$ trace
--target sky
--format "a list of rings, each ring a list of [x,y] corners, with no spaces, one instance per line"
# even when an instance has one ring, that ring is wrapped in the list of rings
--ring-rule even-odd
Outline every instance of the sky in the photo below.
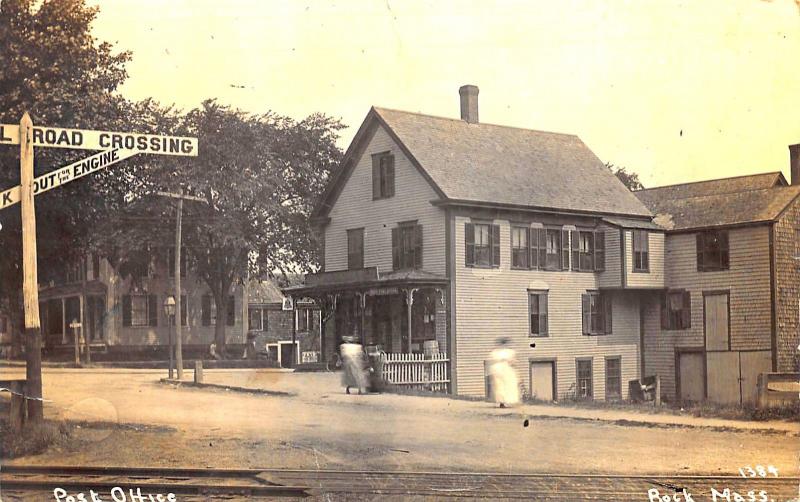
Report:
[[[341,147],[345,149],[372,105],[459,118],[459,85],[478,85],[480,122],[576,134],[603,160],[636,172],[646,187],[779,170],[789,179],[788,145],[800,142],[800,7],[793,0],[613,1],[470,1],[352,0],[332,1],[202,0],[86,0],[100,8],[93,35],[134,53],[127,67],[130,77],[119,91],[131,99],[153,98],[189,110],[209,97],[253,113],[272,111],[298,119],[318,111],[341,119],[348,128],[342,132]]]

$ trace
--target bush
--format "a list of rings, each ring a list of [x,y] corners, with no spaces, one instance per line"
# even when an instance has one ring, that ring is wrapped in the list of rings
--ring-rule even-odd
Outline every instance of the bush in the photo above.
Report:
[[[69,429],[66,423],[48,420],[36,425],[26,423],[21,433],[15,433],[11,430],[7,420],[0,420],[0,458],[13,458],[26,455],[41,453],[49,448],[66,440],[69,436]]]

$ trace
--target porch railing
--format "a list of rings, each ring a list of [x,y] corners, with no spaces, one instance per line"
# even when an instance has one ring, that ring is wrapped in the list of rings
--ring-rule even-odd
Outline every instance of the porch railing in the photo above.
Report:
[[[446,353],[420,354],[386,353],[382,353],[383,371],[383,379],[390,384],[410,389],[418,389],[444,393],[448,392],[450,380],[449,373],[449,359]]]

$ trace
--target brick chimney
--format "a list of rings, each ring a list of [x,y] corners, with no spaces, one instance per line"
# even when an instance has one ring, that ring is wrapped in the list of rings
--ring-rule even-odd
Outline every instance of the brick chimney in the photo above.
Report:
[[[790,155],[790,181],[789,179],[791,185],[796,185],[800,184],[800,144],[789,145]]]
[[[477,86],[473,85],[465,85],[459,88],[460,99],[461,119],[469,123],[478,123],[478,96],[479,90]]]

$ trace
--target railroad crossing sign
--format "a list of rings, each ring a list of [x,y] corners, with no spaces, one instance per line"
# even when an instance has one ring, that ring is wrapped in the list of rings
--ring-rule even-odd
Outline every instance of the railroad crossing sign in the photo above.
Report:
[[[89,130],[34,126],[32,132],[32,142],[35,147],[50,147],[74,149],[103,150],[119,149],[130,150],[140,153],[185,156],[197,156],[197,138],[189,137],[169,136]],[[15,145],[20,144],[19,125],[9,124],[0,124],[0,144]]]

